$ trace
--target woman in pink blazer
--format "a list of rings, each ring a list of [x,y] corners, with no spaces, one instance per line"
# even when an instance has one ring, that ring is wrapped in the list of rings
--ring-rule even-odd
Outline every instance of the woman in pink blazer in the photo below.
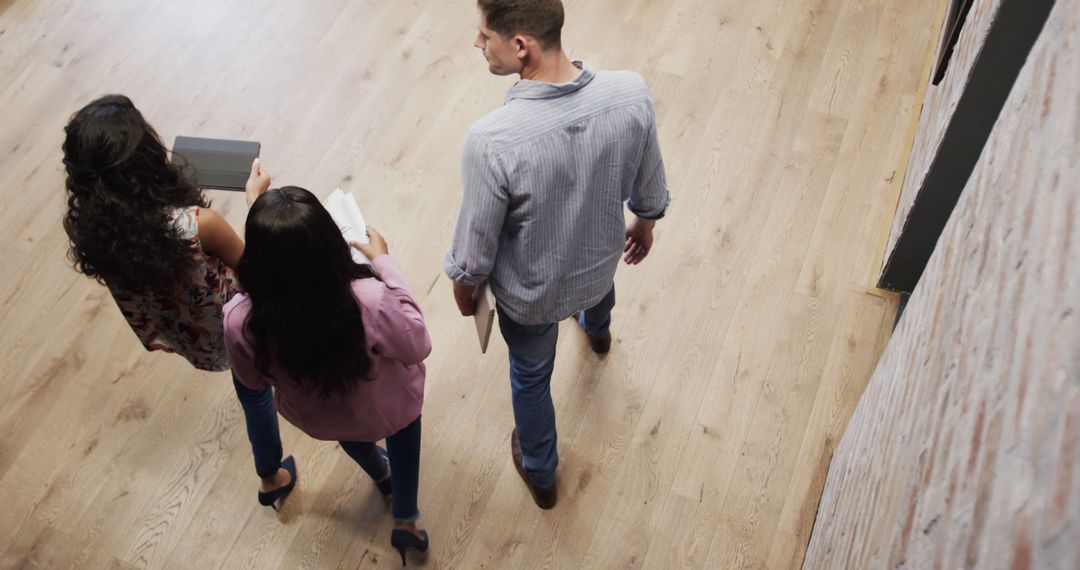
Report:
[[[229,359],[241,383],[253,389],[273,386],[278,409],[282,416],[313,438],[336,441],[372,477],[381,493],[390,497],[395,524],[390,541],[404,559],[408,547],[425,553],[429,544],[427,532],[418,528],[417,496],[425,368],[423,361],[432,349],[423,316],[383,238],[370,228],[370,245],[352,244],[369,258],[372,264],[356,264],[338,226],[313,194],[296,186],[267,191],[253,203],[246,222],[246,248],[239,262],[238,276],[245,293],[237,294],[224,308],[225,343]],[[374,443],[385,438],[386,451]]]

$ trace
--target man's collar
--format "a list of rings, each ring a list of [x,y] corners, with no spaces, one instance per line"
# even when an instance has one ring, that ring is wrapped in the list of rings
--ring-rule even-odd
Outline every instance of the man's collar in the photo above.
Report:
[[[583,71],[571,82],[557,84],[542,81],[526,80],[519,80],[508,92],[505,99],[505,104],[515,99],[543,99],[560,97],[579,90],[591,81],[595,77],[595,73],[584,61],[573,61],[574,65]]]

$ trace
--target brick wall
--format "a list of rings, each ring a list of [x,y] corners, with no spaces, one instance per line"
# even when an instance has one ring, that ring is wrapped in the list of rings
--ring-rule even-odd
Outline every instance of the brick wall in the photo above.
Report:
[[[805,561],[805,568],[1080,568],[1080,0],[1058,0],[1018,80],[930,262],[834,456]]]

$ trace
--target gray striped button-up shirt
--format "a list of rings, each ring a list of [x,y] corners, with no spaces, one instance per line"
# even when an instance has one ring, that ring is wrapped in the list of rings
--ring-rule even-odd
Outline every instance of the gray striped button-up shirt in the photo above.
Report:
[[[594,71],[582,62],[573,62],[583,71],[576,80],[563,84],[521,80],[507,94],[505,105],[474,124],[466,137],[462,161],[463,196],[453,242],[444,259],[444,270],[453,281],[472,286],[488,281],[502,311],[519,324],[548,324],[595,305],[610,291],[625,242],[624,202],[640,218],[657,219],[663,216],[670,199],[657,138],[654,107],[646,84],[640,75],[627,71]]]

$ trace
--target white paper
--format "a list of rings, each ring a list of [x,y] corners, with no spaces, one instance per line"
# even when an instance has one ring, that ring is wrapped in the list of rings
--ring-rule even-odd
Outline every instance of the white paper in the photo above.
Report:
[[[365,244],[370,242],[366,229],[367,225],[352,193],[345,194],[341,189],[337,187],[324,202],[324,206],[339,227],[346,241],[354,241]],[[361,264],[369,264],[370,260],[357,249],[350,246],[354,261]]]

